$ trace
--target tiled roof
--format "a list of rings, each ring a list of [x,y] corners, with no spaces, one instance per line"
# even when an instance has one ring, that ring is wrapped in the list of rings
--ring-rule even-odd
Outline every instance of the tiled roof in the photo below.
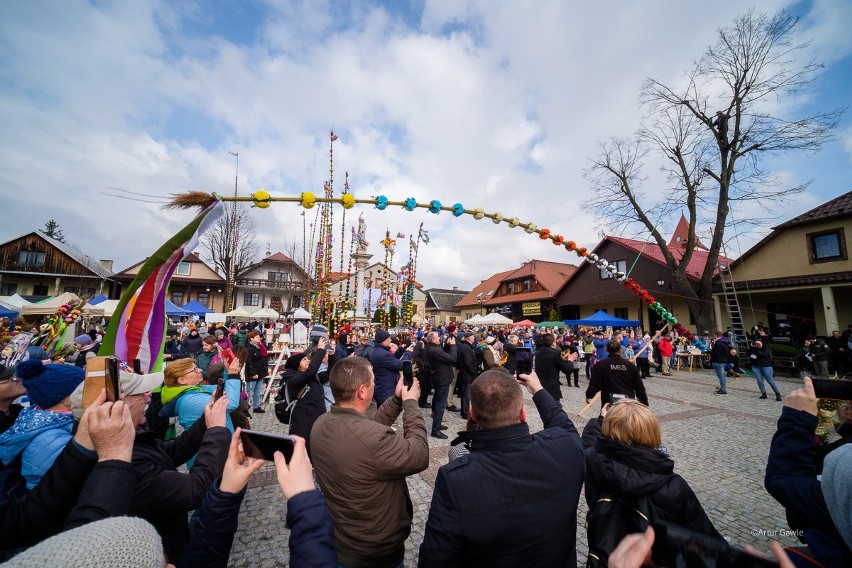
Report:
[[[847,193],[818,206],[773,228],[774,231],[812,222],[822,221],[837,217],[844,217],[852,215],[852,191]]]
[[[482,304],[486,306],[491,306],[509,303],[523,302],[527,301],[548,299],[554,297],[556,293],[543,290],[541,291],[527,292],[515,294],[510,294],[493,297]]]
[[[441,311],[457,311],[456,306],[459,300],[469,293],[469,291],[440,289],[433,288],[424,291],[427,297],[426,304],[426,309],[435,309]]]
[[[689,233],[689,225],[683,213],[674,231],[668,244],[669,250],[684,249],[686,248]],[[696,243],[696,248],[706,250],[707,249],[696,235],[695,239]]]
[[[623,246],[663,266],[668,266],[660,248],[657,244],[618,237],[608,236],[598,244],[595,250],[599,249],[607,239]],[[685,271],[686,276],[693,280],[700,280],[702,274],[708,257],[708,252],[704,250],[695,249],[688,265]],[[673,256],[678,260],[683,256],[683,251],[678,249],[672,250],[670,249]],[[719,262],[731,264],[732,260],[720,255]]]
[[[275,252],[277,253],[272,254],[264,259],[265,260],[275,261],[282,262],[294,262],[289,257],[284,254],[280,252]]]
[[[5,242],[10,242],[21,238],[31,234],[35,234],[43,239],[53,246],[102,279],[106,279],[112,277],[113,273],[102,266],[99,260],[92,257],[66,244],[45,235],[39,231],[35,232],[29,233],[16,237]]]
[[[744,253],[729,266],[733,267],[742,264],[744,260],[758,251],[780,233],[789,228],[814,222],[818,222],[836,218],[852,216],[852,192],[847,193],[814,208],[773,228],[771,232]]]
[[[532,276],[545,288],[554,296],[575,272],[578,267],[571,264],[548,261],[536,260],[532,260],[524,264],[518,269],[502,279],[502,281],[511,281],[524,278],[528,276]]]
[[[456,307],[460,308],[470,306],[476,306],[479,304],[477,300],[479,298],[483,299],[483,303],[492,297],[497,290],[501,281],[507,276],[516,271],[513,269],[495,274],[483,281],[456,303]]]

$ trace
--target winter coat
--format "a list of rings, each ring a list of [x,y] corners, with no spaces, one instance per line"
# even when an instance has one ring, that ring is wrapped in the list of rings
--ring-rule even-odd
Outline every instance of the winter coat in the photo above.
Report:
[[[234,338],[233,343],[237,345],[248,346],[249,342],[248,333],[245,329],[240,329],[235,335],[234,333]]]
[[[269,374],[268,357],[263,355],[259,347],[249,343],[247,350],[248,354],[245,366],[245,377],[247,381],[263,380]],[[257,378],[254,378],[256,374]]]
[[[187,512],[198,508],[215,479],[222,471],[227,457],[231,436],[226,427],[207,428],[203,416],[194,425],[172,441],[166,442],[156,439],[152,432],[138,433],[134,442],[132,462],[138,480],[128,514],[147,520],[155,527],[162,538],[164,549],[169,558],[180,558],[188,538]],[[176,468],[197,454],[194,465],[188,473],[179,473]]]
[[[373,419],[353,409],[335,406],[316,421],[311,433],[312,447],[311,460],[328,506],[334,519],[335,539],[341,565],[349,565],[346,559],[398,556],[395,566],[403,560],[404,544],[410,533],[413,509],[405,477],[422,471],[429,466],[429,451],[424,421],[416,400],[402,401],[393,395],[380,406]],[[391,428],[399,416],[402,411],[403,436]]]
[[[486,371],[500,366],[501,358],[494,347],[491,345],[485,344],[482,349],[483,359],[483,366]]]
[[[499,567],[536,566],[577,566],[576,547],[577,510],[584,474],[582,445],[575,427],[557,401],[543,389],[532,396],[546,429],[531,435],[528,424],[522,423],[498,429],[462,432],[452,444],[465,443],[470,452],[441,467],[437,477],[419,556],[419,567],[476,566]]]
[[[129,463],[113,460],[98,463],[96,453],[81,446],[72,440],[62,450],[52,466],[34,489],[19,499],[0,500],[0,561],[8,560],[12,551],[28,548],[51,536],[83,524],[111,516],[126,515],[131,494],[136,482],[136,475]]]
[[[712,364],[726,364],[729,362],[731,345],[728,339],[724,337],[716,339],[711,349],[710,359]]]
[[[370,360],[372,364],[375,378],[375,401],[380,405],[391,396],[393,395],[402,370],[402,362],[407,361],[411,359],[411,352],[406,350],[398,349],[394,355],[391,354],[388,348],[379,344],[375,346],[370,355]]]
[[[771,443],[764,482],[766,490],[784,507],[790,528],[804,532],[804,542],[825,566],[852,566],[852,552],[846,545],[833,521],[826,503],[820,480],[816,476],[814,461],[816,446],[814,433],[818,424],[818,418],[810,413],[783,406],[778,426]]]
[[[513,345],[507,341],[508,342],[504,342],[504,350],[506,354],[506,360],[504,364],[504,368],[508,370],[510,373],[514,374],[516,370],[517,349],[518,345]]]
[[[203,351],[196,356],[196,366],[201,369],[203,378],[207,379],[209,367],[219,355],[218,350],[207,351]]]
[[[811,355],[813,361],[828,361],[831,351],[823,339],[816,339],[809,347],[809,352]]]
[[[202,350],[202,338],[196,333],[190,332],[190,334],[183,340],[181,345],[183,352],[195,358]]]
[[[558,400],[562,398],[562,394],[559,385],[559,377],[560,371],[567,376],[571,375],[573,370],[573,362],[562,359],[560,352],[548,345],[537,350],[534,358],[535,372],[538,376],[541,383],[544,388],[553,398]]]
[[[671,357],[673,353],[673,348],[672,343],[670,338],[666,336],[666,337],[661,338],[658,347],[661,357]]]
[[[168,387],[164,386],[161,391],[161,400],[163,407],[160,411],[160,416],[177,416],[180,424],[184,429],[189,429],[200,418],[204,416],[204,410],[216,388],[216,385],[194,385],[196,386]],[[228,398],[228,414],[226,418],[226,427],[233,433],[235,429],[229,413],[239,408],[241,385],[240,378],[231,378],[225,381],[224,393]]]
[[[458,344],[458,359],[457,363],[458,371],[458,384],[465,385],[471,384],[475,379],[477,375],[478,367],[476,355],[472,346],[467,342],[463,341]]]
[[[601,360],[606,358],[608,354],[606,347],[610,340],[608,339],[593,339],[592,342],[595,348],[596,356],[597,360]]]
[[[309,389],[292,410],[289,434],[296,435],[309,439],[314,422],[326,411],[323,386],[317,374],[325,355],[325,350],[317,350],[313,355],[307,370],[303,372],[293,369],[284,369],[283,380],[291,401],[295,400],[302,388],[309,385]],[[284,393],[283,388],[276,397],[277,401],[284,400]],[[330,360],[329,367],[334,363]]]
[[[588,422],[583,431],[583,444],[585,448],[585,497],[588,505],[591,509],[604,492],[619,498],[647,496],[654,506],[655,512],[661,519],[716,538],[722,538],[706,514],[697,497],[684,479],[673,472],[674,462],[659,450],[637,445],[629,445],[604,437],[601,430],[602,421],[600,417]]]
[[[753,346],[748,349],[748,355],[751,367],[772,367],[773,363],[772,358],[772,353],[769,347],[765,346],[759,349]]]
[[[447,386],[451,384],[453,379],[453,370],[457,361],[457,347],[455,344],[449,345],[447,351],[439,345],[433,344],[427,344],[425,351],[426,355],[431,371],[432,387],[437,388]]]
[[[27,490],[32,490],[39,482],[57,458],[71,438],[75,421],[71,413],[56,412],[30,407],[22,410],[18,416],[14,425],[0,436],[0,460],[6,465],[21,456],[21,475],[26,479]]]
[[[648,400],[646,391],[637,366],[629,361],[618,356],[611,356],[599,361],[592,367],[590,382],[585,395],[588,400],[594,397],[597,392],[601,391],[601,406],[611,401],[611,394],[618,394],[633,398],[648,406]]]

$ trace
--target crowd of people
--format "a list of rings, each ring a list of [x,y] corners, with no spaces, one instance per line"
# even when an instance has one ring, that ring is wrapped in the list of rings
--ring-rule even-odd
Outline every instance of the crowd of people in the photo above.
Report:
[[[723,550],[729,548],[685,477],[676,474],[645,387],[652,367],[667,376],[680,339],[668,333],[643,334],[637,330],[603,332],[427,326],[396,335],[378,327],[370,334],[349,329],[333,338],[322,324],[310,327],[308,347],[285,358],[274,403],[277,418],[288,423],[293,455],[274,454],[277,481],[287,502],[290,560],[292,566],[402,567],[414,513],[406,479],[430,467],[429,437],[449,440],[446,412],[458,412],[468,425],[449,442],[448,463],[439,468],[417,563],[422,566],[577,566],[577,516],[581,495],[587,501],[589,565],[640,566],[648,561],[658,522],[683,527]],[[39,356],[38,347],[17,367],[0,367],[0,490],[0,557],[14,566],[80,565],[80,542],[88,544],[86,561],[115,566],[227,566],[249,477],[263,465],[262,459],[245,456],[241,435],[262,408],[272,337],[259,325],[178,329],[166,346],[165,372],[144,374],[123,367],[120,374],[121,399],[110,401],[105,390],[84,407],[86,369],[97,355],[100,336],[85,334],[74,339],[78,356],[66,363]],[[747,353],[763,399],[767,382],[783,406],[767,464],[765,489],[785,508],[791,528],[800,533],[803,546],[773,553],[782,565],[852,566],[852,444],[852,404],[841,405],[835,427],[841,439],[828,446],[816,447],[817,401],[809,378],[784,398],[773,378],[771,353],[763,339],[755,337]],[[591,405],[599,398],[600,412],[579,432],[561,405],[562,387],[580,388],[580,368],[585,361],[585,399]],[[736,350],[720,331],[711,343],[710,359],[724,395],[727,373],[738,373]],[[522,390],[527,390],[544,425],[540,432],[530,431]],[[131,531],[135,538],[104,547],[103,539]],[[630,525],[631,511],[640,512],[645,524]],[[665,550],[670,562],[689,551]]]

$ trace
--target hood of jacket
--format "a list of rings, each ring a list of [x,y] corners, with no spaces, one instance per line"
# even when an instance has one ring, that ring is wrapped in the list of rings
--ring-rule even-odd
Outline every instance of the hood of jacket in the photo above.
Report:
[[[673,473],[674,464],[672,460],[657,450],[641,446],[632,446],[606,438],[600,438],[588,452],[586,458],[588,474],[598,480],[601,487],[614,494],[641,495],[653,493],[666,484]]]
[[[74,420],[72,413],[53,412],[30,407],[22,410],[12,427],[0,436],[0,458],[4,464],[8,464],[24,451],[29,444],[37,437],[46,431],[58,428],[66,429],[70,432],[73,426]]]
[[[184,393],[188,391],[200,391],[205,390],[199,385],[183,385],[176,387],[171,387],[163,385],[161,392],[161,401],[164,405],[176,399]]]

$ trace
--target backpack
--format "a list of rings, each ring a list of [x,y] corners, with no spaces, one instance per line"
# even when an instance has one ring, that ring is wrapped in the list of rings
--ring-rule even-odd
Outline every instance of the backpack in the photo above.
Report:
[[[626,535],[636,533],[643,533],[649,525],[653,524],[656,518],[653,505],[647,496],[641,496],[630,498],[621,498],[602,492],[597,500],[589,510],[586,518],[588,543],[589,550],[586,564],[586,568],[608,567],[608,557]]]
[[[306,395],[310,390],[310,385],[306,385],[300,390],[295,399],[291,399],[288,386],[284,382],[280,391],[276,396],[276,400],[274,408],[276,417],[278,421],[289,426],[292,417],[292,413],[298,401]]]

